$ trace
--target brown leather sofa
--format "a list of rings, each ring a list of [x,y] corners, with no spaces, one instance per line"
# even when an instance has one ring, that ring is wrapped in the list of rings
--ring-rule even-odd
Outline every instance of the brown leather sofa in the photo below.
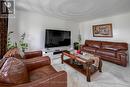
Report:
[[[112,62],[116,64],[118,64],[122,66],[127,66],[127,62],[128,58],[127,59],[128,55],[127,57],[128,53],[127,55],[128,48],[128,44],[126,43],[118,42],[114,42],[100,41],[90,40],[86,40],[84,45],[81,46],[81,50],[85,52],[88,52],[93,54],[98,55],[102,58],[101,59]]]
[[[50,60],[51,59],[47,56],[42,56],[42,51],[35,51],[33,52],[26,52],[24,58],[26,59],[21,59],[26,66],[29,74],[29,82],[21,84],[16,85],[12,84],[8,84],[0,82],[0,87],[67,87],[67,73],[65,71],[61,71],[57,72],[52,66]],[[16,77],[18,78],[17,75]]]

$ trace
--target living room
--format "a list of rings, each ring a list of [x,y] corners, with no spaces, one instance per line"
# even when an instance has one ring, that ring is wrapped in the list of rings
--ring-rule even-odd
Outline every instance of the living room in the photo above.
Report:
[[[59,0],[61,1],[56,0],[52,1],[53,0],[19,0],[17,1],[11,0],[11,4],[15,3],[13,8],[10,10],[14,9],[13,13],[10,12],[8,18],[8,33],[13,31],[10,38],[12,43],[19,43],[20,38],[21,40],[21,34],[22,36],[25,32],[25,36],[24,41],[28,44],[27,49],[25,49],[25,52],[42,51],[43,56],[49,56],[51,61],[51,65],[53,66],[55,70],[59,71],[63,70],[67,73],[67,87],[121,87],[129,87],[130,85],[130,79],[128,78],[130,75],[129,58],[130,50],[129,52],[130,46],[130,42],[129,38],[130,26],[129,22],[130,18],[130,9],[129,11],[130,5],[129,7],[130,1],[128,0],[115,0],[111,1],[101,0],[97,1],[97,0],[92,1],[86,0]],[[61,53],[56,54],[58,55],[53,55],[53,52],[56,51],[69,50],[73,50],[73,46],[75,42],[79,42],[80,46],[84,45],[86,40],[102,41],[120,43],[126,43],[128,44],[127,49],[125,67],[120,64],[115,63],[115,58],[114,62],[106,61],[102,60],[103,64],[102,65],[102,73],[98,72],[94,73],[91,77],[91,82],[86,81],[86,77],[81,73],[80,73],[71,67],[65,64],[66,63],[61,64]],[[45,47],[46,41],[46,30],[48,29],[62,31],[70,31],[71,33],[70,38],[70,42],[69,46],[58,47],[48,48]],[[99,28],[99,26],[108,26],[109,34],[110,36],[105,35],[103,36],[99,34],[95,33],[94,29]],[[55,86],[45,86],[47,85],[41,86],[35,86],[31,85],[31,87],[57,87]],[[14,87],[12,86],[2,85],[0,80],[0,87]],[[17,87],[30,87],[26,85],[27,86],[22,85]],[[66,87],[66,86],[56,86],[59,87]],[[3,37],[5,38],[3,41],[8,38]],[[5,41],[4,44],[7,42],[9,41]],[[0,16],[0,17],[4,15],[3,14]],[[57,83],[59,82],[54,82]]]

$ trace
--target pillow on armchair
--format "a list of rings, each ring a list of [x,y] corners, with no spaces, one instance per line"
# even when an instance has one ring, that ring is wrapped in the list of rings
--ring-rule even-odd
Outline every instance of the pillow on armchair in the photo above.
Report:
[[[19,59],[12,57],[8,58],[7,59],[0,70],[0,82],[10,84],[19,84],[24,83],[29,81],[28,72],[26,67],[23,62]]]
[[[24,58],[24,52],[23,52],[18,48],[12,48],[14,49],[10,49],[9,52],[8,50],[4,56],[4,58],[13,57],[21,59]]]

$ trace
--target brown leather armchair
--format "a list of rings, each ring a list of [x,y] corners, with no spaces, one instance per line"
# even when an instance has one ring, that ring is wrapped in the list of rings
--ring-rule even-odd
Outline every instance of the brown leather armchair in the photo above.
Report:
[[[22,59],[22,60],[26,66],[29,74],[29,82],[27,83],[16,85],[10,84],[0,83],[0,87],[67,87],[67,73],[65,71],[61,71],[57,72],[52,66],[50,60],[51,59],[47,56],[42,56],[42,51],[36,51],[32,52],[25,52],[25,56],[23,57],[26,59]]]

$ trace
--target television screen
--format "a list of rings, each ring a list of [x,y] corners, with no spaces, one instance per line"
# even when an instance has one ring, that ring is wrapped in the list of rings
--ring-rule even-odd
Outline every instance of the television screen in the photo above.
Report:
[[[45,48],[55,47],[64,46],[69,46],[71,43],[71,32],[69,31],[58,30],[54,30],[46,29],[45,42]]]

